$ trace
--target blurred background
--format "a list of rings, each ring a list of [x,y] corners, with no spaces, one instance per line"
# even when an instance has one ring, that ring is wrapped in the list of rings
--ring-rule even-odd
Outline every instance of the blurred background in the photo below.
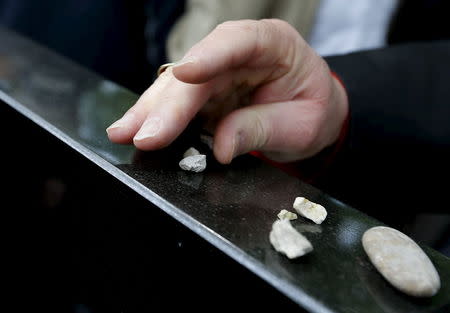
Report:
[[[239,19],[281,18],[292,24],[321,55],[333,55],[403,42],[445,39],[450,37],[449,24],[446,17],[450,4],[444,0],[381,0],[376,2],[368,0],[279,0],[247,0],[243,1],[229,0],[164,0],[133,1],[117,0],[43,0],[38,2],[29,0],[0,0],[0,24],[16,31],[99,73],[109,79],[140,93],[153,81],[156,69],[163,63],[179,59],[196,42],[202,38],[221,22]]]

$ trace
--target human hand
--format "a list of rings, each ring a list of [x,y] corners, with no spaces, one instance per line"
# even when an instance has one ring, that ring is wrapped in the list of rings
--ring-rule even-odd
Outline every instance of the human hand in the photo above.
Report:
[[[182,60],[165,71],[143,94],[134,106],[120,119],[107,129],[110,140],[116,143],[128,144],[133,142],[139,150],[154,150],[167,146],[183,131],[191,120],[198,114],[205,122],[205,127],[214,133],[214,155],[220,163],[229,163],[236,156],[254,150],[259,150],[272,160],[283,162],[305,159],[312,156],[336,141],[348,113],[348,101],[344,88],[332,75],[325,61],[313,51],[295,29],[285,22],[279,20],[243,21],[224,22],[201,41],[191,48]]]

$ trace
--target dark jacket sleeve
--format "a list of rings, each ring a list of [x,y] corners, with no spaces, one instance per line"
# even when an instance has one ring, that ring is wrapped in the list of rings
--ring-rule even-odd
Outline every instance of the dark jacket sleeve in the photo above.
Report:
[[[450,172],[450,41],[411,44],[327,58],[328,65],[342,80],[349,96],[350,112],[349,131],[343,148],[328,175],[319,185],[330,193],[352,204],[374,210],[380,210],[387,207],[391,210],[442,211],[449,212]]]

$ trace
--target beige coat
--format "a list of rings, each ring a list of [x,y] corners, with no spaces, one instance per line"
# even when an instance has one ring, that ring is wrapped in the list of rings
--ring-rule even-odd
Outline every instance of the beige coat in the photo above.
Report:
[[[293,26],[307,39],[313,23],[319,0],[188,0],[186,6],[186,11],[183,16],[179,19],[172,29],[167,42],[167,51],[169,61],[173,62],[181,59],[191,46],[203,38],[219,24],[225,21],[243,19],[278,18],[287,21]]]

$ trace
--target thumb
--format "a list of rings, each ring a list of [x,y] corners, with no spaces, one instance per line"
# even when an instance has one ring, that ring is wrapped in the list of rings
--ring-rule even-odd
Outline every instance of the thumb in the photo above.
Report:
[[[255,150],[261,151],[272,160],[280,162],[288,162],[307,158],[318,152],[330,143],[329,127],[324,122],[325,115],[321,110],[315,109],[317,105],[312,101],[291,101],[252,105],[234,111],[224,118],[218,125],[215,132],[214,154],[219,162],[226,164],[231,162],[234,157]]]
[[[272,121],[273,115],[270,113],[271,109],[270,105],[254,105],[234,111],[223,119],[216,128],[214,146],[214,153],[217,160],[224,164],[230,163],[234,157],[248,152],[253,150],[257,150],[267,146],[270,137],[272,132]]]

